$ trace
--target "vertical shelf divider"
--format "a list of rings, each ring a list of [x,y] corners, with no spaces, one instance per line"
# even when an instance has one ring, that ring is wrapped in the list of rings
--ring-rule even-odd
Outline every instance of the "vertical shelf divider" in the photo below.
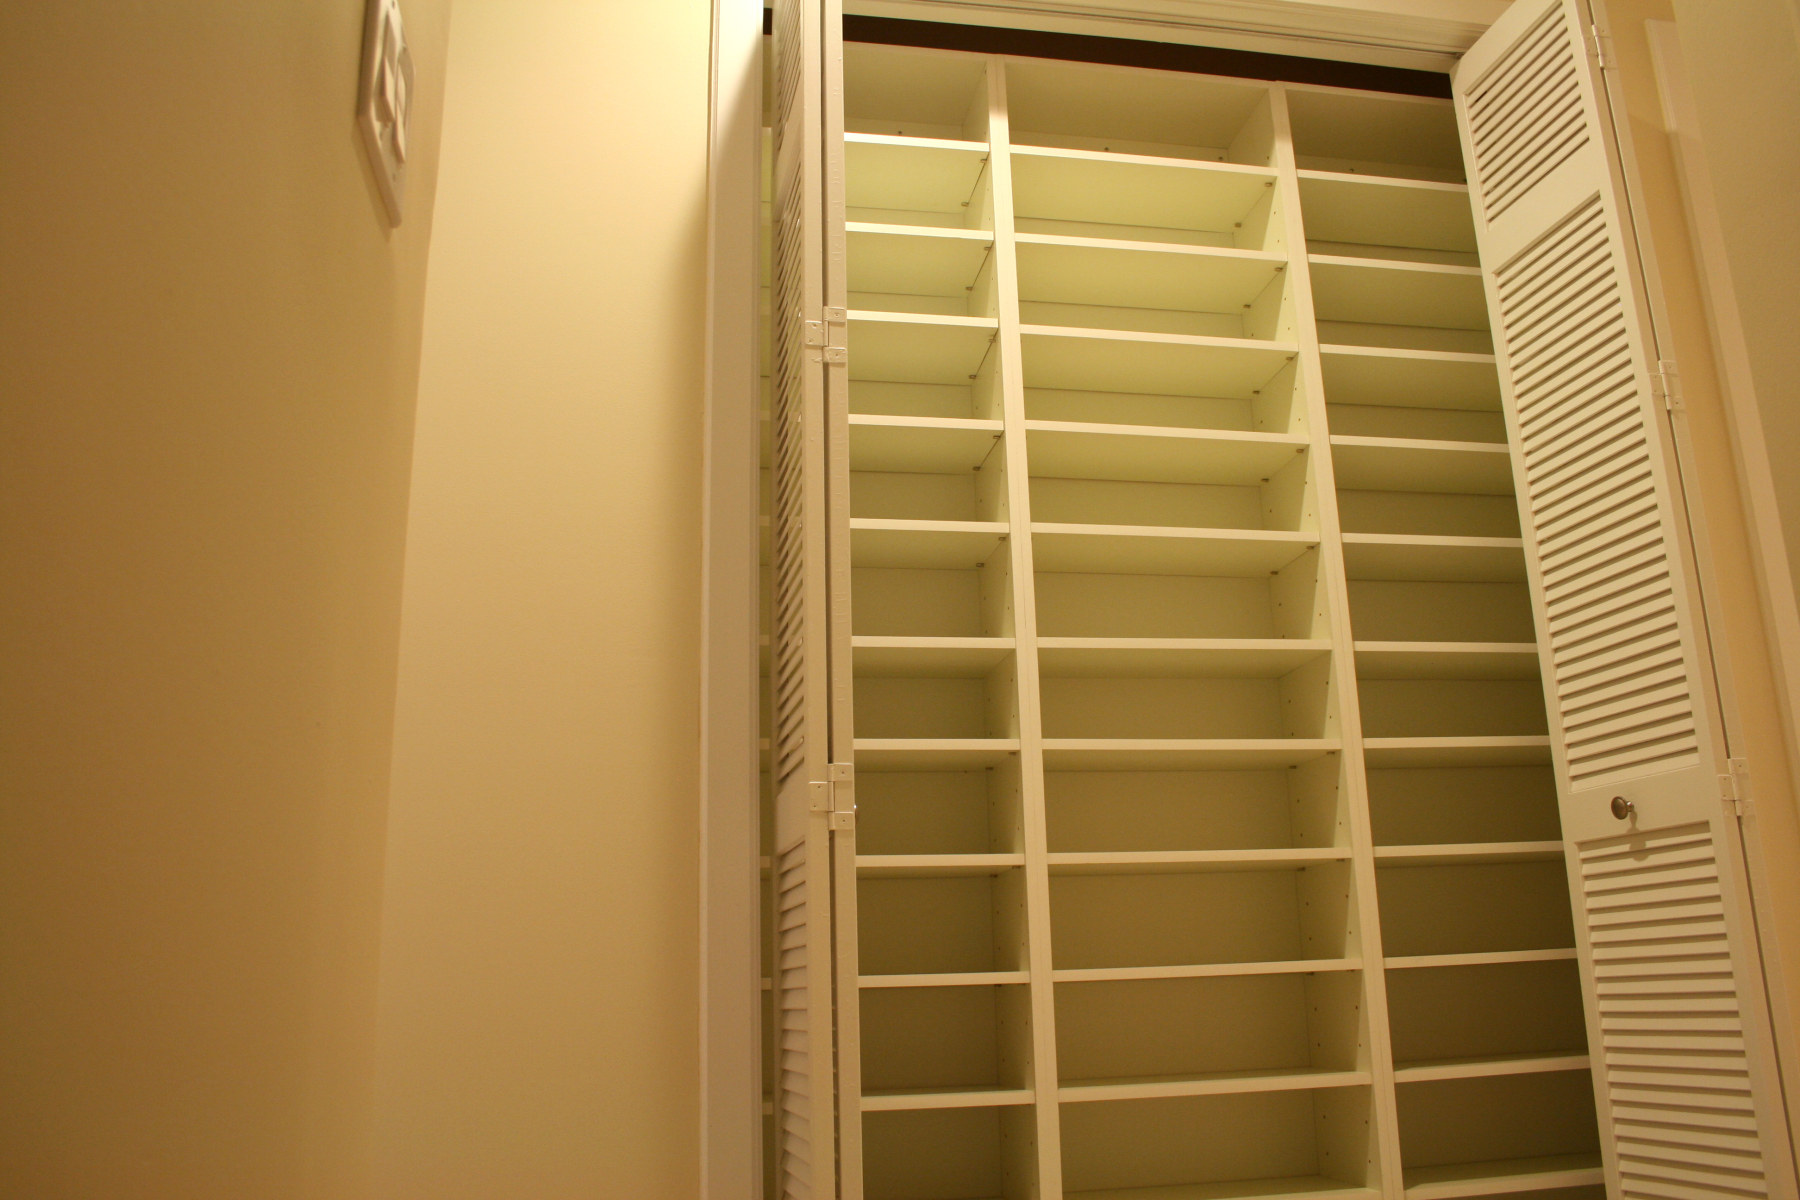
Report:
[[[1038,1196],[1058,1200],[1063,1196],[1054,994],[1052,976],[1046,811],[1033,560],[1023,378],[1023,364],[1005,65],[1004,57],[989,58],[988,111],[998,329],[996,346],[1002,395],[1008,498],[1010,564],[1017,668],[1028,979],[1032,1042],[1029,1081],[1035,1096]]]
[[[1397,1101],[1382,953],[1371,826],[1343,543],[1322,378],[1321,355],[1286,86],[1275,82],[1270,93],[1274,145],[1272,165],[1277,172],[1294,308],[1300,372],[1305,396],[1309,453],[1318,507],[1321,571],[1324,575],[1342,743],[1342,769],[1350,837],[1363,988],[1376,1135],[1378,1186],[1386,1200],[1401,1200],[1404,1193],[1399,1141]]]

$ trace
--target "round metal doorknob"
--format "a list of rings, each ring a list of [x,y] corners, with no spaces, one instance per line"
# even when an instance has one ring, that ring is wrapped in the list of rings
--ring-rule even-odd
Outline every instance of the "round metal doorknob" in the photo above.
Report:
[[[1625,820],[1631,817],[1635,811],[1635,803],[1622,796],[1616,796],[1611,799],[1610,809],[1613,816],[1618,819]]]

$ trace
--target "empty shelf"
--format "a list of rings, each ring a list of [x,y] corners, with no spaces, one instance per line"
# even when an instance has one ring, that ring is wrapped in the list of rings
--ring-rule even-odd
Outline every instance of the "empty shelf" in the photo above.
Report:
[[[993,234],[987,231],[859,222],[846,223],[848,261],[846,283],[850,292],[946,297],[958,297],[970,290],[991,255]]]
[[[1310,273],[1318,320],[1478,331],[1488,327],[1488,315],[1484,286],[1480,268],[1327,255],[1309,255]]]
[[[1046,855],[1051,874],[1139,874],[1229,870],[1261,870],[1284,867],[1299,867],[1334,861],[1346,861],[1352,856],[1349,847],[1319,847],[1235,850],[1128,852],[1053,852]]]
[[[1370,768],[1541,765],[1551,762],[1549,737],[1541,735],[1510,735],[1483,737],[1405,737],[1365,739],[1365,759]]]
[[[1499,495],[1511,495],[1514,491],[1510,447],[1500,444],[1335,435],[1330,439],[1337,486],[1346,489]]]
[[[1022,220],[1049,220],[1109,225],[1146,230],[1229,232],[1269,193],[1275,177],[1267,168],[1096,151],[1014,145],[1010,151],[1017,215]]]
[[[1135,526],[1111,526],[1033,523],[1032,531],[1035,566],[1038,571],[1201,576],[1258,576],[1279,570],[1319,543],[1317,535],[1287,531],[1194,529]]]
[[[851,414],[849,418],[850,468],[856,471],[948,473],[975,470],[990,456],[1002,434],[1001,421]]]
[[[1018,285],[1023,301],[1221,313],[1239,311],[1254,302],[1286,267],[1286,257],[1262,252],[1206,247],[1180,247],[1146,242],[1018,233]]]
[[[1307,1176],[1130,1188],[1064,1192],[1068,1200],[1379,1200],[1379,1190],[1320,1176]]]
[[[1465,184],[1378,178],[1339,172],[1302,170],[1298,173],[1301,204],[1308,239],[1315,241],[1471,254],[1477,250],[1469,192]]]
[[[1296,435],[1029,420],[1025,423],[1030,469],[1033,476],[1165,482],[1248,485],[1259,483],[1295,460],[1307,448],[1307,438]]]
[[[911,212],[944,214],[961,226],[966,205],[976,189],[989,155],[986,144],[950,140],[849,133],[845,135],[845,202],[851,209],[901,210]]]
[[[1276,678],[1331,651],[1329,640],[1040,637],[1037,656],[1043,675],[1060,677],[1222,677]]]
[[[1230,976],[1358,971],[1363,968],[1363,960],[1356,958],[1308,959],[1121,967],[1071,968],[1052,970],[1051,977],[1055,983],[1064,983],[1220,977]]]
[[[1249,399],[1280,371],[1298,350],[1291,344],[1191,335],[1134,333],[1029,325],[1022,327],[1023,375],[1025,387],[1134,393],[1167,396],[1181,395]]]
[[[1454,1200],[1465,1197],[1485,1197],[1505,1193],[1538,1191],[1604,1183],[1604,1175],[1599,1154],[1549,1156],[1409,1169],[1404,1172],[1405,1200]]]
[[[1354,648],[1358,677],[1369,679],[1527,679],[1539,676],[1539,649],[1536,643],[1404,642],[1357,641]]]
[[[1534,861],[1555,861],[1564,858],[1564,844],[1560,841],[1534,841],[1426,844],[1377,846],[1373,854],[1379,863],[1398,865],[1452,865],[1464,863]]]
[[[1384,967],[1389,970],[1494,965],[1528,962],[1571,960],[1577,958],[1577,951],[1572,947],[1534,950],[1496,951],[1387,957],[1384,961]]]
[[[1329,403],[1394,407],[1415,407],[1499,411],[1502,403],[1495,356],[1487,354],[1326,345],[1320,347],[1324,395]]]
[[[1012,638],[907,637],[858,635],[852,638],[853,672],[857,675],[979,678],[985,675],[1012,653],[1014,643]]]
[[[865,770],[900,771],[944,771],[973,770],[997,764],[1020,751],[1018,739],[882,739],[856,738],[855,743],[856,765]]]
[[[856,855],[856,870],[860,877],[897,877],[922,878],[967,875],[993,875],[1007,869],[1023,866],[1023,855],[1016,853],[985,854]]]
[[[1351,580],[1470,582],[1518,582],[1527,578],[1522,542],[1520,538],[1356,533],[1343,534],[1346,571]]]
[[[853,310],[848,315],[849,367],[852,379],[893,382],[965,384],[978,373],[997,333],[995,318],[945,316]]]
[[[863,1112],[1006,1106],[1032,1104],[1036,1096],[1028,1089],[1018,1089],[971,1086],[927,1089],[902,1089],[864,1093],[861,1104]]]
[[[1591,1069],[1590,1057],[1585,1053],[1566,1054],[1517,1054],[1400,1062],[1395,1063],[1396,1083],[1424,1082],[1451,1079],[1481,1078],[1505,1075],[1541,1073]]]
[[[1028,982],[1028,973],[1024,971],[994,971],[987,972],[887,975],[863,975],[858,978],[859,987],[866,989],[925,987],[950,987],[967,986],[974,987],[1023,984]]]
[[[1043,746],[1045,769],[1068,771],[1250,770],[1298,765],[1342,748],[1337,739],[1044,739]]]
[[[1291,1068],[1257,1071],[1222,1072],[1185,1076],[1163,1076],[1062,1082],[1058,1089],[1058,1098],[1065,1103],[1302,1090],[1366,1085],[1371,1082],[1370,1072]]]
[[[1000,522],[925,521],[871,518],[854,518],[850,521],[852,534],[852,564],[857,567],[972,568],[983,564],[995,553],[1003,549],[1008,527]]]

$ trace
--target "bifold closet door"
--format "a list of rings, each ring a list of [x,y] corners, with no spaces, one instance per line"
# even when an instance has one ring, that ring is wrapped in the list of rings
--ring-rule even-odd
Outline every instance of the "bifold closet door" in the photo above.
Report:
[[[775,799],[773,861],[773,990],[777,1190],[780,1197],[807,1200],[860,1196],[855,925],[855,862],[849,693],[847,442],[842,306],[844,256],[842,215],[841,114],[841,16],[833,0],[776,0],[773,10],[775,88],[772,241],[772,491],[771,773]]]
[[[1518,0],[1460,62],[1452,82],[1475,199],[1481,256],[1499,351],[1540,642],[1603,1129],[1610,1188],[1621,1197],[1794,1196],[1793,1163],[1732,807],[1719,777],[1728,773],[1700,609],[1692,585],[1678,468],[1653,376],[1653,330],[1628,231],[1622,180],[1601,80],[1589,53],[1593,16],[1579,0]]]

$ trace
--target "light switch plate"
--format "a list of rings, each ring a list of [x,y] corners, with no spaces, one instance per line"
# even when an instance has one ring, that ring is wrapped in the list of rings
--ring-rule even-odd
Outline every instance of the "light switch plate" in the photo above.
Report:
[[[401,223],[405,190],[408,124],[413,83],[413,62],[405,43],[403,23],[398,0],[368,0],[365,18],[361,74],[358,93],[357,118],[391,225]]]

